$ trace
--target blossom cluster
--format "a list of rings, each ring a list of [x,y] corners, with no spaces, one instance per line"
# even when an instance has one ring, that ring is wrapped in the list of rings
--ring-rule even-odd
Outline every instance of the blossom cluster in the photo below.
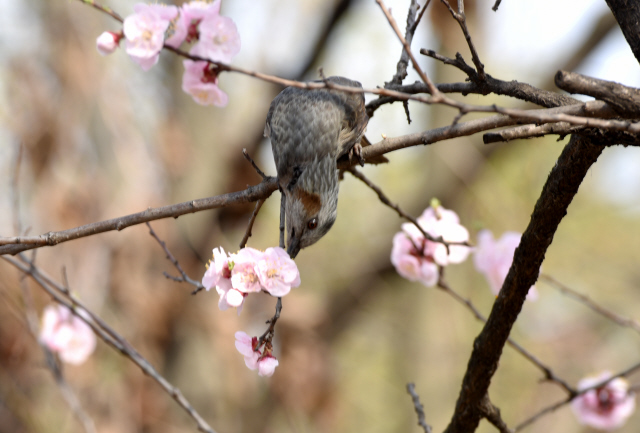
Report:
[[[291,289],[300,285],[300,275],[295,263],[289,256],[285,250],[279,247],[267,248],[264,252],[247,247],[234,254],[227,254],[222,247],[213,249],[213,256],[202,279],[203,286],[208,290],[215,287],[220,297],[218,306],[222,311],[235,306],[240,314],[245,299],[248,294],[264,291],[269,293],[273,296],[281,297],[287,295]]]
[[[438,267],[464,262],[470,253],[470,248],[462,245],[449,245],[448,249],[443,243],[429,241],[413,223],[404,223],[401,231],[394,236],[391,257],[391,261],[400,275],[411,281],[419,281],[428,287],[434,286],[437,282],[439,277]],[[460,222],[459,218],[455,212],[446,209],[434,201],[417,220],[423,231],[435,239],[441,238],[447,242],[464,243],[469,241],[469,232]]]
[[[64,362],[77,365],[83,363],[93,352],[96,346],[96,338],[92,329],[81,319],[72,313],[70,309],[62,305],[50,305],[45,308],[43,314],[41,331],[39,337],[40,342],[53,352],[58,354],[61,360]],[[77,310],[77,314],[86,315],[85,310]]]
[[[260,343],[257,337],[251,337],[242,331],[238,331],[235,335],[236,340],[235,344],[236,348],[244,357],[246,366],[252,370],[258,370],[258,375],[267,377],[272,376],[279,363],[277,359],[273,356],[272,351],[271,344],[267,342]]]
[[[391,261],[400,275],[411,281],[419,281],[428,287],[434,286],[439,280],[439,267],[464,262],[470,253],[474,253],[475,268],[485,276],[493,293],[498,295],[513,261],[514,253],[521,241],[521,234],[514,232],[506,232],[496,241],[491,231],[485,229],[478,233],[477,246],[472,248],[461,244],[468,242],[470,233],[460,222],[458,215],[454,211],[443,208],[435,198],[430,205],[417,220],[422,232],[415,224],[403,223],[401,231],[394,235]],[[536,300],[538,296],[535,286],[531,286],[527,298],[529,300]],[[441,239],[446,242],[456,244],[447,246],[442,242],[434,242],[424,237],[422,230],[434,239]]]
[[[572,402],[572,409],[579,422],[600,430],[612,430],[622,426],[635,410],[635,395],[629,391],[629,384],[625,379],[618,377],[597,388],[591,389],[575,398]],[[612,377],[611,372],[605,371],[598,375],[584,378],[578,384],[578,390],[581,391],[596,386]]]
[[[240,38],[235,24],[232,19],[220,15],[221,0],[215,0],[214,2],[194,1],[184,4],[180,7],[170,5],[137,3],[134,7],[135,13],[125,18],[122,32],[104,32],[98,37],[96,42],[99,53],[105,55],[114,52],[124,37],[126,53],[146,71],[158,62],[160,52],[165,45],[177,49],[184,43],[193,43],[188,54],[216,62],[229,63],[240,50]],[[205,60],[184,60],[185,71],[182,86],[183,90],[192,96],[196,102],[202,105],[214,105],[222,107],[228,103],[228,97],[218,86],[218,68]]]

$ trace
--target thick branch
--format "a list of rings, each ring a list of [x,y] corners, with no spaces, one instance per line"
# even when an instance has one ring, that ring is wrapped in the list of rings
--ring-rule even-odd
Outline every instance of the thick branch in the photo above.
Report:
[[[622,115],[631,118],[640,116],[640,89],[629,87],[615,82],[593,78],[573,72],[561,71],[556,72],[555,78],[555,82],[558,87],[570,93],[587,95],[606,102]]]
[[[473,350],[462,385],[461,390],[452,419],[444,433],[466,433],[475,431],[483,414],[481,405],[488,391],[491,379],[497,368],[499,359],[512,327],[522,307],[529,289],[537,280],[540,266],[557,229],[588,170],[597,159],[604,147],[580,136],[574,135],[563,151],[549,176],[534,210],[529,224],[515,253],[513,263],[511,267],[485,326],[474,342]]]
[[[606,2],[616,19],[636,59],[640,62],[640,3],[636,0],[606,0]]]

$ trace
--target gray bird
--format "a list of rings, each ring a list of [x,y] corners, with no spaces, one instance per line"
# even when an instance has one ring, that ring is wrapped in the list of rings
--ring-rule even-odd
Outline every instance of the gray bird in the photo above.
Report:
[[[300,250],[315,243],[330,230],[336,219],[339,185],[337,159],[346,154],[351,154],[354,147],[359,159],[359,144],[368,121],[363,93],[347,93],[332,89],[307,90],[288,86],[272,102],[267,116],[264,135],[270,137],[277,173],[279,188],[284,195],[288,254],[294,258]],[[343,77],[333,76],[326,80],[340,85],[361,88],[361,83]]]

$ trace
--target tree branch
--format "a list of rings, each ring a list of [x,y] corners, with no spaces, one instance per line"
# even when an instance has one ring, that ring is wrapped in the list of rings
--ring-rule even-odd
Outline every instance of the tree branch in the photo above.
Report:
[[[524,303],[529,289],[537,279],[540,266],[557,229],[587,172],[602,152],[605,146],[574,134],[551,172],[535,207],[529,224],[515,253],[513,263],[493,307],[490,315],[483,329],[474,342],[472,354],[470,358],[454,413],[445,433],[474,432],[482,416],[480,406],[486,394],[511,329]]]

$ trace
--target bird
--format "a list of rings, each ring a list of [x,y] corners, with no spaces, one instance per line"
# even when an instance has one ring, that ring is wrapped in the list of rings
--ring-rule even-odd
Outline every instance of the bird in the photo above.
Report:
[[[278,185],[284,200],[287,240],[287,253],[294,259],[301,249],[314,244],[330,230],[336,220],[339,186],[337,160],[344,155],[356,156],[363,165],[360,143],[369,119],[366,113],[363,92],[352,93],[329,88],[309,89],[287,87],[274,98],[267,114],[264,136],[270,138],[277,172]],[[322,81],[362,89],[360,82],[339,76],[331,76]]]

